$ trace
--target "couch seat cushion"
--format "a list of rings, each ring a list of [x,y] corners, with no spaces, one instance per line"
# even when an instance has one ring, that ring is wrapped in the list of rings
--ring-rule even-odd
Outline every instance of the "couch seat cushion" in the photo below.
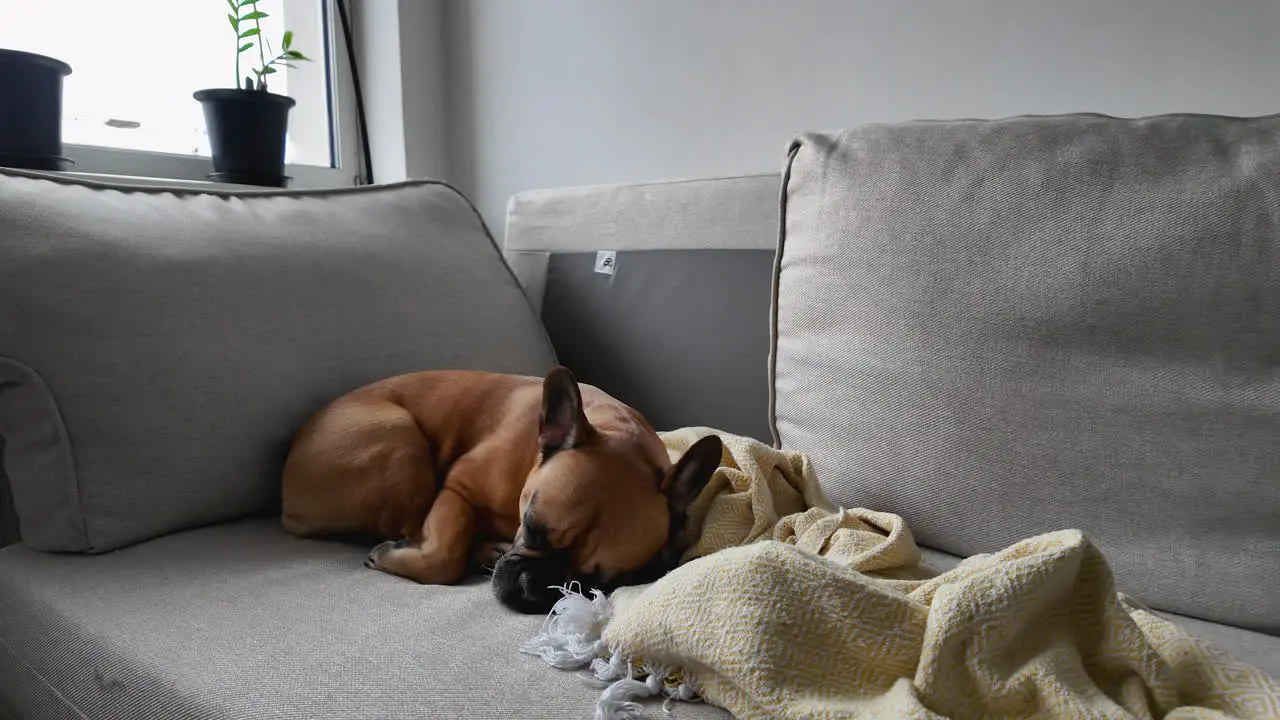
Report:
[[[44,554],[17,545],[0,552],[0,709],[9,704],[31,718],[238,718],[258,720],[281,718],[371,719],[591,717],[598,691],[573,673],[557,671],[517,649],[540,628],[541,616],[522,616],[503,609],[480,580],[458,587],[420,586],[361,566],[367,547],[345,543],[297,539],[283,533],[275,520],[248,520],[187,531],[100,556]],[[719,708],[695,705],[680,708],[680,717],[727,717]]]

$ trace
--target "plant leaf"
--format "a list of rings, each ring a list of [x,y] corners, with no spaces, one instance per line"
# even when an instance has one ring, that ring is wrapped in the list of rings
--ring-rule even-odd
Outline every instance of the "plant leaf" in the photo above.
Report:
[[[253,11],[239,18],[241,22],[264,19],[270,16],[267,13],[259,11]]]
[[[252,28],[240,33],[238,37],[242,39],[254,36],[260,34],[260,30],[257,28]]]
[[[242,53],[254,47],[254,42],[249,42],[242,45],[238,48],[238,52]]]
[[[239,3],[239,7],[243,7],[255,4],[259,0],[241,0]],[[228,0],[228,2],[234,2],[234,0]]]
[[[234,31],[238,33],[239,32],[238,25],[238,19],[234,15],[228,14],[227,17]]]
[[[278,71],[273,67],[269,65],[263,69],[259,74],[260,76],[270,74],[276,73]]]
[[[238,8],[235,0],[226,0],[229,6],[233,12],[237,12]]]
[[[291,47],[293,38],[293,31],[285,31],[282,42],[282,48],[287,51]]]
[[[307,58],[304,54],[299,51],[295,50],[287,50],[283,55],[289,58],[296,60],[301,60],[310,61],[310,58]]]

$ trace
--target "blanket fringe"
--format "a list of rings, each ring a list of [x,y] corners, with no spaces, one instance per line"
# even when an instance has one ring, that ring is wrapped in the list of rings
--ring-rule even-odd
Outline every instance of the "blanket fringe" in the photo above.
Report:
[[[612,616],[612,603],[600,590],[592,590],[593,599],[589,599],[581,593],[581,587],[577,582],[557,588],[562,592],[562,598],[555,604],[545,620],[539,633],[521,646],[521,652],[538,656],[551,666],[564,670],[580,669],[604,654],[607,649],[601,637],[604,626]]]
[[[593,590],[591,599],[584,596],[578,583],[556,588],[563,593],[544,621],[541,631],[521,647],[521,652],[539,657],[548,664],[562,670],[589,669],[593,677],[583,678],[604,689],[596,704],[595,719],[600,720],[638,720],[643,717],[643,706],[635,701],[646,698],[664,698],[663,711],[670,716],[673,701],[695,702],[700,700],[696,687],[683,673],[648,663],[635,661],[609,651],[602,638],[603,631],[613,614],[612,602],[600,590]]]

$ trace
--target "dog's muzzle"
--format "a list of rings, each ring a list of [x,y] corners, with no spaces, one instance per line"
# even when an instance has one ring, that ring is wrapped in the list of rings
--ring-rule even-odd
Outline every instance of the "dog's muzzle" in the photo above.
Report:
[[[562,596],[560,589],[570,580],[570,568],[567,558],[556,554],[534,557],[512,551],[499,558],[495,566],[491,583],[494,594],[502,604],[518,612],[529,614],[547,613]]]
[[[577,582],[581,587],[579,591],[585,593],[595,588],[607,593],[621,586],[647,584],[655,581],[677,565],[667,557],[669,553],[665,552],[642,568],[607,580],[598,576],[573,572],[566,554],[559,553],[543,556],[531,556],[512,551],[501,556],[495,565],[491,585],[497,599],[508,608],[527,614],[546,614],[563,595],[561,588]]]

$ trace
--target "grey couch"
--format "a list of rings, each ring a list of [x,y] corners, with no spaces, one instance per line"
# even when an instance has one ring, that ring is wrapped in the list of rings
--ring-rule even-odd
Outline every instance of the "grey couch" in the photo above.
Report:
[[[19,718],[588,718],[597,689],[517,651],[542,621],[501,609],[481,578],[458,587],[421,587],[362,567],[365,546],[288,537],[276,521],[279,465],[294,427],[322,402],[362,382],[411,369],[466,366],[536,374],[558,361],[638,407],[661,429],[703,424],[808,451],[833,501],[901,513],[940,569],[1035,532],[1080,526],[1109,554],[1121,588],[1243,661],[1280,676],[1280,268],[1280,120],[1176,116],[1134,121],[1076,116],[862,127],[841,135],[802,135],[776,175],[524,192],[511,200],[501,252],[466,199],[440,183],[414,183],[334,192],[233,194],[107,187],[11,171],[0,172],[0,433],[4,446],[6,540],[22,539],[0,552],[0,716]],[[724,717],[712,706],[680,706],[678,717]],[[598,272],[598,253],[614,252],[614,272]]]

